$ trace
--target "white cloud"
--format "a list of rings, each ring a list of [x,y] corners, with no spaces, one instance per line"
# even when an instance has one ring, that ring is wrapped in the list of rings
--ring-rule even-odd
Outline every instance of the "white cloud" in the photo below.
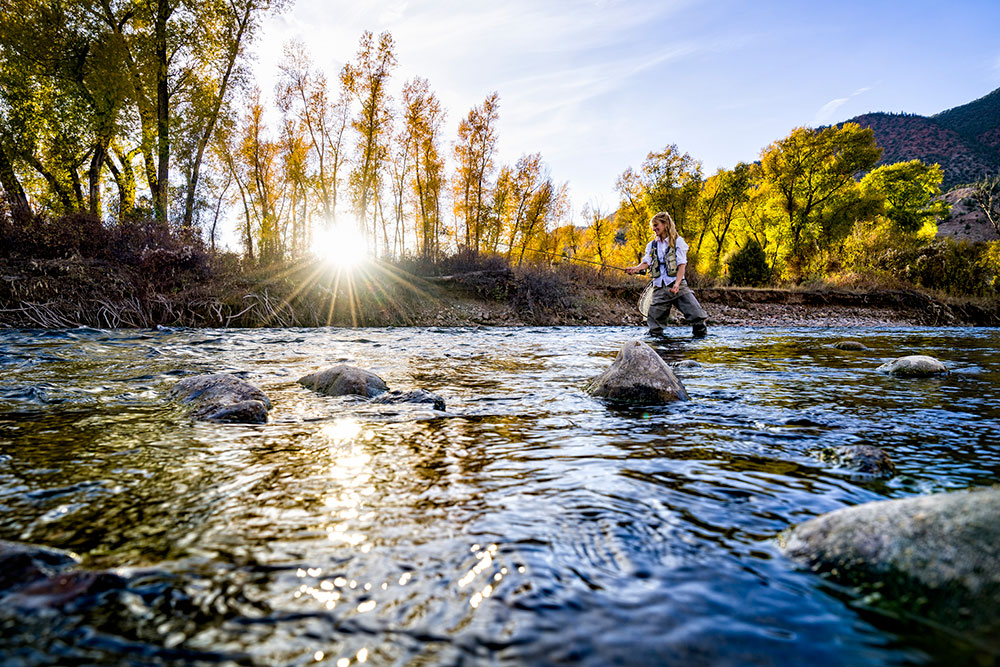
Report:
[[[835,112],[850,99],[849,96],[832,100],[823,105],[817,112],[814,119],[814,125],[823,125],[828,123],[833,117]]]
[[[831,100],[822,106],[816,113],[813,121],[813,125],[826,125],[835,120],[835,114],[841,107],[852,99],[872,90],[871,86],[859,88],[848,96]]]

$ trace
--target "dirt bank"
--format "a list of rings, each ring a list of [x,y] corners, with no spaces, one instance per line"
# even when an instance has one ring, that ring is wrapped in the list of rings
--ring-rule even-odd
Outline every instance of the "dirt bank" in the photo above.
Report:
[[[439,276],[421,277],[390,268],[350,281],[315,279],[314,266],[293,267],[267,275],[224,274],[189,278],[178,274],[169,290],[153,289],[140,273],[95,261],[63,259],[0,264],[0,328],[57,328],[87,326],[102,328],[170,326],[211,327],[302,326],[406,326],[643,325],[636,306],[643,281],[597,276],[570,279],[542,272],[517,274],[508,269]],[[884,324],[912,324],[942,326],[1000,326],[1000,304],[971,301],[945,301],[917,291],[799,290],[695,287],[696,294],[710,316],[710,325],[765,326],[870,326]]]

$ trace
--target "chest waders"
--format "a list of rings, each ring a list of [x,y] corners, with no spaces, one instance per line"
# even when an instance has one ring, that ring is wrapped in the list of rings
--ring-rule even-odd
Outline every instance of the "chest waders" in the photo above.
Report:
[[[668,246],[667,252],[664,253],[665,256],[662,268],[664,269],[668,277],[675,277],[677,273],[676,246]],[[661,270],[661,266],[658,249],[656,238],[650,244],[650,275],[654,280],[660,276]]]

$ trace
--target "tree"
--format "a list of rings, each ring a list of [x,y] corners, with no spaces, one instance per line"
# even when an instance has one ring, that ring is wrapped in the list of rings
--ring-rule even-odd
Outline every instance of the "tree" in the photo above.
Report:
[[[991,177],[988,176],[975,184],[972,196],[974,200],[984,212],[987,218],[997,231],[1000,234],[1000,175]]]
[[[927,166],[918,160],[879,166],[866,175],[860,182],[862,192],[872,197],[881,199],[884,203],[883,208],[884,215],[902,232],[916,232],[927,223],[932,223],[947,213],[948,206],[945,202],[935,199],[941,195],[940,185],[943,179],[943,172],[938,164]]]
[[[356,131],[358,140],[355,165],[350,177],[356,211],[363,231],[367,232],[367,221],[369,209],[377,190],[377,179],[386,159],[388,151],[387,144],[391,129],[392,118],[387,83],[397,63],[392,35],[387,31],[379,35],[377,42],[370,31],[365,31],[361,38],[355,62],[346,64],[341,73],[341,80],[344,87],[360,105],[358,114],[351,123],[352,128]],[[373,227],[372,238],[376,237]]]
[[[347,106],[345,101],[332,102],[325,74],[316,70],[302,42],[293,41],[284,46],[284,59],[279,66],[281,76],[277,85],[277,96],[279,107],[284,113],[293,113],[308,139],[311,155],[315,161],[316,171],[311,180],[316,190],[325,224],[330,224],[334,221],[337,201],[338,173],[345,157],[341,148],[347,117],[344,112]]]
[[[122,58],[121,43],[106,33],[88,12],[89,3],[30,0],[21,0],[0,5],[0,181],[15,213],[30,213],[31,199],[55,214],[86,210],[99,215],[101,211],[101,173],[126,100],[127,86],[121,72]],[[86,179],[86,191],[81,180],[81,171]]]
[[[689,210],[697,199],[701,189],[702,177],[702,167],[700,161],[694,159],[687,153],[681,153],[676,144],[670,144],[661,151],[649,153],[641,167],[642,173],[640,177],[648,210],[652,212],[665,211],[670,212],[681,235],[692,235],[695,230],[688,228],[688,216]]]
[[[797,128],[787,137],[774,143],[762,152],[761,161],[763,182],[769,193],[773,207],[783,215],[784,231],[788,241],[791,267],[796,278],[801,278],[810,262],[820,256],[823,249],[843,240],[856,220],[869,213],[872,205],[860,196],[855,176],[871,169],[881,156],[881,149],[877,146],[872,129],[862,129],[856,122],[818,130]]]
[[[596,257],[603,266],[608,260],[609,247],[613,239],[613,219],[601,211],[598,207],[585,204],[581,215],[587,223]]]
[[[488,195],[488,180],[493,171],[497,139],[496,125],[499,117],[499,94],[493,91],[480,105],[473,108],[459,126],[458,139],[454,151],[457,164],[455,176],[455,214],[464,222],[465,236],[465,245],[478,253],[480,249],[484,218],[486,214],[485,201]]]
[[[714,246],[714,261],[711,268],[716,272],[720,267],[720,259],[729,246],[731,239],[730,235],[739,214],[741,205],[749,201],[752,184],[750,164],[740,163],[731,170],[720,169],[716,174],[705,182],[696,206],[701,222],[701,228],[695,247],[696,254],[700,251],[706,238],[710,239],[710,246]]]
[[[441,197],[444,186],[444,162],[439,149],[441,127],[445,118],[445,113],[440,102],[430,89],[427,79],[414,78],[404,86],[403,97],[405,133],[409,142],[409,153],[413,166],[412,188],[418,236],[421,241],[421,253],[425,259],[437,256],[439,248],[439,237],[443,227],[441,216]]]

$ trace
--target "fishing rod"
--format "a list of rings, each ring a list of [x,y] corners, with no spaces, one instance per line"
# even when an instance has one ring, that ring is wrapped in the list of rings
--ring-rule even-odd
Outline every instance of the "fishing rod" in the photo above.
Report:
[[[525,247],[523,250],[533,252],[562,260],[574,261],[602,267],[603,268],[611,268],[628,273],[627,269],[622,267],[569,256],[561,255],[552,252]],[[646,270],[641,270],[639,274],[645,274]],[[512,248],[508,247],[508,252],[512,252]]]

